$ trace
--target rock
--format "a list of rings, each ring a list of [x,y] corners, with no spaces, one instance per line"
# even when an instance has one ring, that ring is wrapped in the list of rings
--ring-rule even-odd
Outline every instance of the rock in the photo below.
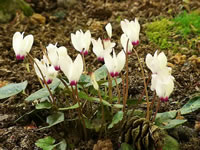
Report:
[[[32,15],[30,19],[31,23],[36,24],[45,24],[46,22],[46,18],[40,14],[35,13],[35,14]]]

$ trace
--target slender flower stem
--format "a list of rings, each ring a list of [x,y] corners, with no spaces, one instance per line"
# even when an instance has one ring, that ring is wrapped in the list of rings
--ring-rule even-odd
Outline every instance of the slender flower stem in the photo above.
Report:
[[[123,98],[125,95],[125,81],[124,76],[121,72],[120,75],[121,73],[122,83],[123,94]]]
[[[83,128],[84,132],[85,140],[87,139],[87,134],[85,122],[83,116],[82,109],[80,101],[78,94],[78,89],[76,84],[75,88],[76,94],[76,98],[75,98],[77,101],[79,106],[78,110],[80,119],[82,120]],[[72,87],[72,91],[73,89],[74,91],[73,86],[70,86]]]
[[[153,109],[154,104],[156,97],[156,92],[154,90],[153,97],[150,107],[150,110]]]
[[[108,71],[108,83],[109,85],[108,86],[109,90],[108,88],[109,92],[109,95],[110,103],[112,103],[112,78],[110,74],[109,73]]]
[[[126,53],[126,60],[125,64],[126,70],[126,78],[125,76],[126,80],[126,86],[125,95],[123,101],[123,113],[125,111],[125,107],[127,102],[128,94],[128,87],[129,89],[128,81],[129,83],[128,78],[128,50],[129,38],[127,41],[126,50],[125,55]]]
[[[85,60],[84,52],[81,53],[83,61],[84,73],[87,73],[87,70]]]
[[[98,95],[100,99],[101,107],[102,111],[101,109],[102,113],[102,115],[101,128],[102,129],[104,124],[105,120],[104,113],[104,108],[102,99],[101,94],[99,89],[98,91]],[[99,136],[100,138],[102,134],[102,130],[101,131]]]
[[[157,98],[158,101],[155,114],[154,113],[153,123],[155,121],[157,113],[158,113],[160,106],[160,99]]]
[[[146,95],[147,107],[147,114],[146,118],[148,121],[150,116],[149,113],[149,100],[148,95],[147,86],[145,78],[144,70],[142,64],[141,64],[139,56],[136,50],[134,49],[133,49],[136,55],[141,69],[142,73],[142,75],[144,83],[144,87]]]
[[[30,60],[32,60],[36,65],[41,75],[46,86],[51,97],[53,101],[53,105],[54,103],[56,107],[56,102],[54,97],[49,87],[43,74],[40,68],[32,56],[28,53],[27,52],[27,56],[29,56]]]
[[[120,104],[120,99],[121,97],[119,87],[117,81],[117,80],[118,79],[114,78],[117,90],[118,94],[118,104]]]

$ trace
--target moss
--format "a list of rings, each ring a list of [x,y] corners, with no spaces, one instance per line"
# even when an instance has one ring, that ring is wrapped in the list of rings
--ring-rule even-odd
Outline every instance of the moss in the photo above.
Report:
[[[151,23],[147,25],[146,32],[147,36],[151,42],[153,42],[158,45],[159,45],[161,49],[167,49],[172,47],[172,43],[170,42],[170,38],[169,38],[171,34],[172,22],[165,18],[164,19],[157,21]]]
[[[159,20],[153,22],[149,24],[147,24],[146,29],[146,34],[149,40],[154,43],[160,47],[160,49],[172,50],[174,52],[181,52],[185,53],[180,49],[183,48],[183,50],[186,46],[188,49],[193,49],[193,50],[198,48],[198,43],[200,36],[200,12],[194,12],[188,13],[184,12],[179,15],[171,20],[166,18]]]

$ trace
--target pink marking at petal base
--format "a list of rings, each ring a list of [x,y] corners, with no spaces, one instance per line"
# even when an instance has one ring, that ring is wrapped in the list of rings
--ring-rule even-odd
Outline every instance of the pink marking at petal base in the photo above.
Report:
[[[70,82],[70,85],[73,86],[77,85],[77,82],[74,80]]]
[[[139,45],[139,41],[133,41],[132,44],[134,46]]]
[[[47,84],[49,84],[53,82],[51,81],[53,80],[49,79],[47,80]]]
[[[130,51],[128,51],[128,55],[131,55],[133,53]]]
[[[168,101],[168,97],[164,97],[166,98],[162,97],[159,99],[163,102],[167,102]]]
[[[21,60],[24,60],[25,56],[21,56]]]
[[[110,38],[106,38],[106,39],[103,40],[105,41],[110,41]]]
[[[84,51],[83,55],[84,53],[84,56],[88,55],[88,51]]]
[[[16,59],[19,60],[21,60],[21,56],[20,55],[16,55]]]
[[[115,77],[115,73],[114,72],[110,72],[111,77]]]
[[[119,75],[118,71],[117,73],[116,71],[114,76],[117,77]]]
[[[56,66],[53,68],[57,71],[61,70],[60,69],[60,66]]]
[[[98,57],[98,59],[97,57],[98,61],[104,62],[104,58],[102,57]]]

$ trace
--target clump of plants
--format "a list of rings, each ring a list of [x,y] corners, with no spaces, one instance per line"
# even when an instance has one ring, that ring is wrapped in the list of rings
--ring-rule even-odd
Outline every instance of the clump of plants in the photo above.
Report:
[[[76,33],[71,33],[71,39],[73,47],[78,53],[74,61],[67,52],[67,48],[63,46],[58,47],[57,44],[49,44],[43,51],[43,55],[42,59],[35,58],[29,53],[32,47],[34,40],[33,35],[28,35],[24,37],[24,33],[16,32],[13,37],[13,47],[17,60],[29,62],[33,67],[40,83],[42,88],[29,96],[24,100],[35,105],[35,109],[40,111],[49,110],[49,114],[46,119],[47,126],[40,128],[40,130],[54,127],[65,128],[63,125],[71,125],[70,129],[66,128],[66,135],[73,131],[78,131],[78,135],[81,140],[89,140],[91,136],[88,132],[98,133],[100,139],[105,138],[107,133],[113,131],[117,126],[117,130],[121,129],[121,133],[119,133],[120,148],[123,150],[127,149],[132,150],[157,150],[162,149],[167,150],[170,146],[174,145],[174,150],[178,149],[178,144],[176,140],[168,135],[164,129],[174,128],[178,125],[183,124],[187,120],[176,118],[177,114],[186,114],[199,109],[199,98],[191,100],[179,110],[175,110],[170,112],[158,113],[160,103],[166,103],[174,88],[174,78],[171,74],[171,68],[167,66],[167,58],[164,53],[155,52],[154,55],[148,54],[145,59],[145,63],[151,72],[151,90],[155,92],[150,106],[150,101],[147,89],[148,85],[141,60],[136,50],[139,40],[140,25],[137,19],[133,21],[124,20],[120,22],[123,33],[120,38],[122,50],[115,49],[116,42],[112,42],[112,27],[109,22],[105,27],[107,34],[103,39],[99,38],[95,40],[88,29],[85,33],[81,30],[76,31]],[[143,79],[144,87],[144,91],[137,103],[144,99],[147,105],[147,109],[144,115],[136,115],[137,108],[137,104],[133,105],[128,105],[129,71],[129,59],[134,51],[141,69],[141,75]],[[54,138],[48,136],[35,142],[37,146],[45,150],[59,149],[63,150],[67,149],[75,149],[76,145],[64,136],[60,142],[56,142]],[[19,93],[25,89],[27,85],[27,80],[26,82],[15,84],[10,84],[4,87],[0,88],[0,100]],[[103,64],[99,69],[88,71],[87,65],[90,52],[89,50],[92,42],[92,50],[96,56],[95,59]],[[156,105],[156,110],[152,113],[154,105]],[[100,146],[99,141],[96,146]],[[111,146],[109,139],[109,147]]]
[[[146,29],[146,34],[150,41],[156,44],[162,49],[168,49],[174,51],[174,52],[181,51],[180,47],[187,47],[195,49],[198,48],[199,35],[200,31],[200,16],[199,12],[195,11],[190,13],[184,12],[172,19],[166,19],[166,18],[147,24]]]

